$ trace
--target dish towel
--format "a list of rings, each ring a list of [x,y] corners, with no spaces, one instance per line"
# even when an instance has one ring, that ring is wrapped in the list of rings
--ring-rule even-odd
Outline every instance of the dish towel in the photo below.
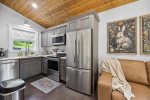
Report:
[[[124,95],[127,100],[131,100],[132,97],[136,97],[132,94],[131,90],[131,86],[130,85],[126,80],[123,72],[122,69],[120,62],[119,63],[118,59],[112,58],[106,58],[105,60],[104,58],[101,64],[101,71],[110,72],[112,75],[112,88],[113,90],[117,90],[124,94]]]

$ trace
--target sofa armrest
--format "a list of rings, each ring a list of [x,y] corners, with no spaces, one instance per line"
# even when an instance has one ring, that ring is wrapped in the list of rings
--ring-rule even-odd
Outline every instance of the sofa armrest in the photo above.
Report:
[[[109,73],[105,72],[104,71],[100,77],[99,76],[98,87],[98,100],[111,100],[112,88],[112,75]]]

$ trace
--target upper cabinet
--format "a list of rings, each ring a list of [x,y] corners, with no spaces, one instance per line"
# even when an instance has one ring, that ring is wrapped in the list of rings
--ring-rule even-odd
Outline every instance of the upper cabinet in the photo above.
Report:
[[[66,32],[66,26],[62,26],[64,27],[59,27],[55,29],[53,29],[53,35],[61,34],[65,34]]]
[[[61,34],[65,34],[66,32],[66,26],[60,28],[60,32]]]
[[[59,29],[54,29],[53,31],[53,35],[58,34],[60,34],[60,29],[58,28]]]
[[[99,19],[96,13],[95,12],[91,12],[89,13],[83,14],[83,15],[72,18],[67,21],[67,30],[68,32],[78,30],[89,28],[93,29],[96,22],[97,24],[99,21]]]
[[[91,24],[90,24],[92,20],[92,18],[89,14],[89,16],[82,17],[78,19],[71,21],[68,22],[68,31],[73,31],[81,29],[90,28],[91,28]]]
[[[89,23],[92,23],[92,16],[90,15],[88,16],[84,16],[86,17],[79,18],[79,25],[80,29],[91,28],[92,26],[90,25],[93,25]]]
[[[48,40],[47,42],[48,38],[47,40],[48,34],[47,32],[43,32],[45,33],[41,33],[41,45],[43,46],[47,46]]]
[[[54,32],[52,31],[48,31],[48,38],[47,42],[48,40],[47,46],[52,46],[52,36]]]
[[[78,25],[79,24],[78,20],[72,20],[74,21],[69,21],[67,26],[69,27],[67,27],[68,29],[66,30],[70,31],[74,31],[78,29],[79,28]]]

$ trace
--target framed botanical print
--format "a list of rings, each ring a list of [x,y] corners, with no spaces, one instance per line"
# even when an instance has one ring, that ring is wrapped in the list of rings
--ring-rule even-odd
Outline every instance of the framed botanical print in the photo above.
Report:
[[[108,53],[137,53],[137,48],[136,44],[137,46],[136,40],[137,42],[137,19],[135,16],[134,18],[126,19],[113,22],[108,23],[107,26],[107,31],[108,39],[107,37],[108,43],[108,50],[107,48]]]
[[[150,54],[150,13],[149,15],[145,15],[140,17],[141,29],[141,53],[144,54]]]

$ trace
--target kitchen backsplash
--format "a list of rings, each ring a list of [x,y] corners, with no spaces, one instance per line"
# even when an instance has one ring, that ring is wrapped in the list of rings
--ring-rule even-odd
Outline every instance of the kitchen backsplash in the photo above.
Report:
[[[61,46],[56,46],[46,47],[42,47],[43,49],[42,53],[43,51],[45,55],[46,52],[49,54],[53,52],[52,48],[53,49],[66,49],[66,46],[64,45],[59,45]]]

